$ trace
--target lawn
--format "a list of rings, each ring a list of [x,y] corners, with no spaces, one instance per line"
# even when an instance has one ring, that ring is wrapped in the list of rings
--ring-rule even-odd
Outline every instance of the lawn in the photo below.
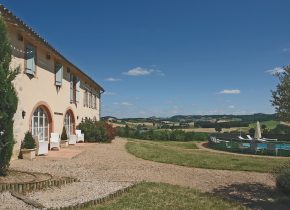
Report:
[[[200,150],[196,149],[182,149],[181,145],[187,143],[175,142],[157,142],[157,143],[150,141],[131,140],[126,144],[126,148],[128,152],[140,158],[153,161],[172,164],[190,167],[200,168],[217,169],[226,170],[247,171],[266,172],[270,172],[276,167],[286,162],[290,162],[290,159],[272,158],[243,156],[231,154],[224,154],[205,151]]]
[[[195,143],[197,143],[197,141],[193,142],[189,141],[190,142],[185,142],[169,141],[155,141],[143,140],[139,140],[145,143],[153,145],[169,147],[184,149],[197,149],[197,147]],[[133,142],[137,140],[131,139],[128,141],[133,141]]]
[[[247,209],[247,208],[239,204],[219,198],[209,194],[200,192],[194,189],[172,185],[159,183],[143,183],[139,184],[128,192],[113,200],[108,202],[101,205],[98,205],[90,209],[145,209],[143,210],[152,209],[185,209],[210,210],[243,209]]]

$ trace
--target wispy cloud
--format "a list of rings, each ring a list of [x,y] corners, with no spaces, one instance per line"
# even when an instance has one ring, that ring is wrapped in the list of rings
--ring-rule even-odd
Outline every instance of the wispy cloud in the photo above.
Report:
[[[230,109],[234,109],[236,107],[233,105],[229,105],[228,108]]]
[[[131,69],[126,72],[121,73],[128,76],[136,76],[134,77],[141,76],[145,76],[153,74],[155,74],[159,76],[165,76],[165,74],[160,70],[153,69],[149,69],[141,67],[138,67]]]
[[[133,104],[129,102],[122,102],[118,103],[120,102],[115,102],[114,105],[118,105],[127,106],[132,106]]]
[[[105,81],[113,82],[122,81],[120,80],[122,79],[118,78],[108,77],[110,78],[106,78]]]
[[[282,73],[286,71],[281,67],[276,67],[273,69],[267,70],[264,72],[269,73],[273,75],[280,73]]]
[[[283,52],[290,52],[290,48],[283,48]]]
[[[116,95],[116,93],[112,92],[104,92],[104,95],[111,96]]]
[[[223,90],[217,93],[220,94],[239,94],[242,92],[238,89],[227,89]]]

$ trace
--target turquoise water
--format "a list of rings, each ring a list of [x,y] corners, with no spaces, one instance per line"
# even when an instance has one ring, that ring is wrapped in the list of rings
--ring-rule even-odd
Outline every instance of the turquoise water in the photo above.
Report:
[[[277,143],[279,144],[275,144],[276,149],[279,149],[290,150],[290,144],[285,144]],[[258,143],[257,146],[258,149],[267,149],[267,143]],[[243,145],[242,143],[243,147],[248,147],[248,148],[250,147],[250,143],[243,143]]]
[[[290,150],[290,144],[276,144],[276,149],[281,149]]]

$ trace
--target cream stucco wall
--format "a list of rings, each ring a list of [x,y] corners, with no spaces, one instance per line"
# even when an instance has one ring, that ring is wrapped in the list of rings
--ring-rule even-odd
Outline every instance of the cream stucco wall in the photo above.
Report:
[[[100,102],[97,98],[97,109],[95,109],[84,107],[84,89],[80,88],[80,101],[75,104],[70,103],[70,81],[69,83],[70,74],[80,77],[81,83],[85,83],[99,93],[100,91],[97,86],[87,79],[78,71],[64,62],[58,57],[50,52],[49,49],[36,39],[24,33],[23,36],[23,40],[19,40],[19,31],[13,27],[8,27],[10,41],[13,47],[13,57],[11,67],[20,67],[20,73],[15,80],[14,83],[19,99],[18,108],[14,118],[14,133],[16,142],[13,154],[13,158],[16,158],[19,152],[21,140],[23,139],[25,132],[31,129],[31,117],[38,104],[46,106],[52,119],[50,127],[52,132],[62,133],[64,118],[66,111],[70,109],[74,114],[75,120],[77,125],[85,118],[93,118],[100,119]],[[26,43],[33,44],[36,48],[37,52],[36,55],[36,76],[31,78],[25,73],[25,62],[24,51]],[[62,85],[59,90],[55,85],[54,61],[56,61],[64,65]],[[24,110],[26,114],[23,120],[22,113]],[[50,53],[51,58],[47,59],[47,53]],[[70,73],[67,72],[69,67]]]

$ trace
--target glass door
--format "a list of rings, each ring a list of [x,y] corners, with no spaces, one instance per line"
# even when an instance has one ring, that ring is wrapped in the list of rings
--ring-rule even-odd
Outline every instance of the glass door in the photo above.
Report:
[[[38,136],[38,141],[41,142],[48,141],[49,135],[49,126],[47,114],[43,108],[40,107],[35,110],[35,111],[32,118],[32,135],[34,136]]]

